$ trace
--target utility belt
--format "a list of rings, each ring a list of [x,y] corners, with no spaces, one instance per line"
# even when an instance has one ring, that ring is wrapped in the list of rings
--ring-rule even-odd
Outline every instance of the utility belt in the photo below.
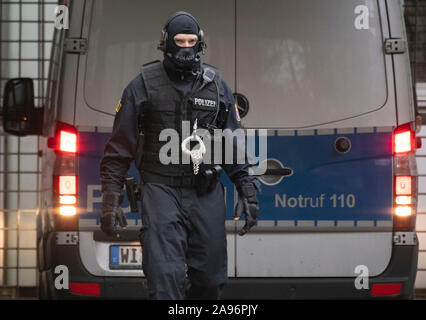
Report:
[[[141,176],[143,183],[155,183],[164,184],[173,187],[182,187],[189,188],[196,187],[197,182],[196,180],[197,176],[166,176],[150,172],[145,171],[141,173]]]
[[[201,172],[197,175],[185,176],[167,176],[145,171],[141,172],[141,176],[143,183],[158,183],[167,185],[173,187],[178,187],[195,188],[198,195],[202,195],[212,191],[220,180],[220,176],[223,168],[219,165],[214,165],[214,166]],[[133,176],[128,176],[125,181],[126,194],[130,204],[131,212],[138,212],[138,206],[137,201],[140,200],[141,195],[141,191],[136,180]],[[123,201],[122,195],[119,203]]]
[[[145,171],[141,172],[141,178],[144,183],[158,183],[167,185],[172,187],[197,188],[197,193],[201,195],[214,189],[217,183],[219,182],[222,169],[221,165],[215,165],[210,168],[205,170],[197,175],[183,176],[167,176]]]

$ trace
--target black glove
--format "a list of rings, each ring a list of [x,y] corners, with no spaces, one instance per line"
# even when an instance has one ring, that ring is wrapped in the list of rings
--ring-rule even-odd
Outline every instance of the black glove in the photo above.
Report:
[[[120,206],[122,199],[121,195],[118,193],[107,192],[103,194],[102,209],[102,215],[100,220],[101,224],[101,230],[108,235],[119,238],[118,230],[121,228],[126,230],[127,223],[126,219],[122,210]]]
[[[246,217],[246,221],[245,224],[239,233],[240,237],[246,233],[256,224],[259,212],[258,200],[257,197],[256,190],[261,190],[258,181],[256,180],[250,182],[245,182],[238,186],[237,189],[239,195],[239,199],[235,208],[234,212],[234,216],[238,221],[241,216],[244,213]]]

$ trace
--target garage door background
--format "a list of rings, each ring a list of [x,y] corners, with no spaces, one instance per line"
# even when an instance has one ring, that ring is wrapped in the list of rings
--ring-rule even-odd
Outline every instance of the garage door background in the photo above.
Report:
[[[41,160],[38,156],[39,144],[39,139],[34,136],[20,138],[7,135],[0,128],[0,297],[36,297],[37,276],[36,239],[36,217],[38,213]],[[34,90],[36,98],[36,106],[41,106],[45,97],[53,32],[54,11],[57,1],[18,1],[2,1],[0,7],[1,29],[0,46],[0,61],[1,65],[0,84],[0,107],[2,107],[4,86],[8,79],[18,77],[29,77],[34,79]]]

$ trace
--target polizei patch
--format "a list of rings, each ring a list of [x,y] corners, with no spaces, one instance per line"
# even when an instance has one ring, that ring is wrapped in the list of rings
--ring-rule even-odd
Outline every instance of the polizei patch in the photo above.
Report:
[[[216,101],[208,99],[198,98],[194,98],[194,105],[198,106],[207,107],[216,107]]]

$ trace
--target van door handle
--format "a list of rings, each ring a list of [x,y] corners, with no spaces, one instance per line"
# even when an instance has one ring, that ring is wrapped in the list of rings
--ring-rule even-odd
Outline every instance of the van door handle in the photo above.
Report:
[[[266,169],[265,173],[262,175],[271,175],[284,176],[288,176],[293,174],[293,170],[289,168],[278,168],[274,169]]]

